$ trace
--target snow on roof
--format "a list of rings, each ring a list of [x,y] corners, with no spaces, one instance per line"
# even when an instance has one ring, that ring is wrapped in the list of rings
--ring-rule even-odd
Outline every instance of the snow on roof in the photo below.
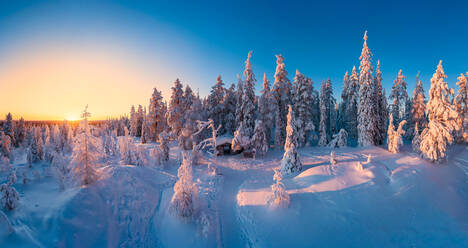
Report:
[[[216,144],[217,146],[227,144],[231,144],[232,142],[233,137],[229,135],[223,135],[216,138]]]

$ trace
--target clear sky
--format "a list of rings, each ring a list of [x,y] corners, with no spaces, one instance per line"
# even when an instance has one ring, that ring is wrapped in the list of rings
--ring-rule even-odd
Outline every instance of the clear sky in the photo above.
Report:
[[[368,44],[374,56],[374,62],[380,59],[387,96],[400,67],[407,78],[410,92],[414,89],[416,72],[421,71],[421,78],[426,88],[439,60],[443,60],[450,87],[455,87],[457,74],[468,71],[468,1],[462,1],[287,1],[39,1],[8,1],[0,0],[0,111],[1,119],[9,110],[16,117],[23,116],[27,119],[75,119],[87,103],[95,120],[127,113],[132,104],[147,105],[153,87],[161,89],[167,100],[174,79],[180,78],[183,84],[189,84],[203,96],[207,95],[220,73],[227,85],[236,82],[236,74],[241,73],[249,50],[253,50],[252,65],[258,81],[256,91],[260,90],[263,73],[272,81],[275,68],[275,54],[283,54],[291,81],[297,69],[314,80],[316,89],[322,80],[331,78],[336,96],[340,94],[344,72],[359,64],[363,32],[368,29]]]

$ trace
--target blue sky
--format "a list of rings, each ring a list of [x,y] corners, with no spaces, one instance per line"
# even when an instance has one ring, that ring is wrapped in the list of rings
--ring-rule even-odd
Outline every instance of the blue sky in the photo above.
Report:
[[[141,96],[145,104],[153,86],[161,88],[167,97],[174,78],[178,78],[200,90],[200,95],[206,95],[220,73],[227,84],[236,82],[236,74],[242,72],[248,51],[253,50],[252,64],[257,79],[261,81],[264,71],[272,82],[275,68],[275,54],[283,54],[291,81],[297,69],[314,80],[316,89],[323,80],[331,77],[336,96],[340,94],[344,72],[359,64],[363,32],[368,29],[368,44],[374,56],[374,63],[380,58],[385,86],[388,92],[400,67],[407,78],[410,91],[414,88],[416,72],[421,71],[421,78],[426,88],[439,60],[443,60],[449,86],[455,87],[457,74],[468,71],[468,1],[463,1],[291,1],[0,1],[0,67],[6,67],[12,61],[27,59],[29,54],[39,53],[48,49],[73,57],[72,51],[101,51],[101,56],[112,57],[121,62],[121,66],[138,67],[142,75],[128,85],[141,85],[148,88],[147,93]],[[262,83],[257,82],[257,91]]]

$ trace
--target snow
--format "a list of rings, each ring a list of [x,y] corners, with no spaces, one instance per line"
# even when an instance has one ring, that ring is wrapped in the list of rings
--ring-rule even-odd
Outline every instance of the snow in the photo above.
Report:
[[[412,152],[410,145],[404,145],[399,153],[393,154],[380,147],[371,146],[358,148],[348,147],[331,149],[327,147],[308,147],[297,149],[303,165],[303,170],[283,177],[282,182],[290,198],[289,208],[270,208],[267,201],[271,198],[274,169],[279,169],[282,156],[281,150],[271,150],[263,157],[255,159],[244,158],[240,155],[215,157],[204,155],[199,164],[193,166],[193,181],[198,189],[197,217],[195,221],[186,223],[170,213],[169,208],[181,158],[181,150],[174,143],[170,143],[170,159],[165,168],[127,165],[111,160],[98,170],[101,179],[89,186],[81,187],[68,186],[62,191],[57,181],[50,173],[48,163],[38,163],[28,169],[26,156],[17,149],[14,167],[19,179],[14,185],[20,195],[18,207],[11,211],[3,210],[14,232],[10,234],[0,233],[0,247],[241,247],[307,247],[312,244],[319,247],[392,247],[398,246],[429,247],[467,247],[468,241],[468,149],[460,145],[449,147],[447,164],[432,164]],[[330,166],[330,153],[333,149],[337,162],[336,166]],[[25,185],[21,184],[23,171],[28,173],[29,182]],[[149,143],[140,146],[151,150],[159,144]],[[0,176],[0,183],[6,182],[9,176],[3,172]],[[0,227],[7,227],[7,221],[0,218]],[[40,179],[34,178],[32,170],[38,171]],[[368,162],[368,155],[373,158]]]

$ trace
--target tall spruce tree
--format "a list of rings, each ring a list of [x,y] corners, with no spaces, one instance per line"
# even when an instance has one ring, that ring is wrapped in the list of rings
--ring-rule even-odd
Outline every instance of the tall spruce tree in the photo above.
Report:
[[[290,104],[291,88],[291,83],[287,77],[288,73],[285,69],[284,59],[282,55],[276,55],[277,59],[277,65],[275,75],[275,80],[272,91],[273,91],[273,97],[275,101],[276,108],[275,125],[275,145],[278,147],[283,147],[286,139],[286,129],[288,109],[288,105]]]
[[[264,73],[263,82],[263,88],[261,91],[261,95],[258,101],[258,111],[259,115],[258,117],[262,122],[263,127],[265,128],[267,144],[270,144],[271,140],[271,131],[274,124],[274,116],[275,118],[274,112],[275,110],[274,105],[274,101],[272,97],[272,93],[270,87],[270,83],[267,78],[266,73]]]
[[[314,131],[314,125],[312,119],[312,86],[310,80],[307,80],[303,74],[296,70],[296,75],[294,79],[293,86],[293,91],[292,104],[295,115],[296,123],[298,134],[298,145],[303,147],[306,143],[311,131]]]
[[[176,79],[172,88],[172,92],[168,107],[167,120],[169,126],[173,134],[178,135],[183,127],[184,117],[185,102],[183,97],[184,93],[182,84],[181,84],[179,79]]]
[[[371,62],[371,58],[372,54],[367,46],[367,30],[364,35],[364,42],[362,52],[360,58],[360,71],[359,80],[360,84],[359,93],[358,118],[358,143],[360,146],[375,145],[375,135],[378,129],[377,111],[375,101],[375,96],[373,86],[373,78],[372,74],[373,70]]]
[[[377,128],[378,126],[377,132],[375,136],[376,140],[375,139],[376,144],[383,144],[385,140],[385,137],[387,129],[387,117],[388,119],[387,102],[385,92],[382,87],[382,79],[380,67],[380,62],[378,59],[377,63],[376,72],[374,80],[374,86],[378,117],[377,120],[378,121]]]

